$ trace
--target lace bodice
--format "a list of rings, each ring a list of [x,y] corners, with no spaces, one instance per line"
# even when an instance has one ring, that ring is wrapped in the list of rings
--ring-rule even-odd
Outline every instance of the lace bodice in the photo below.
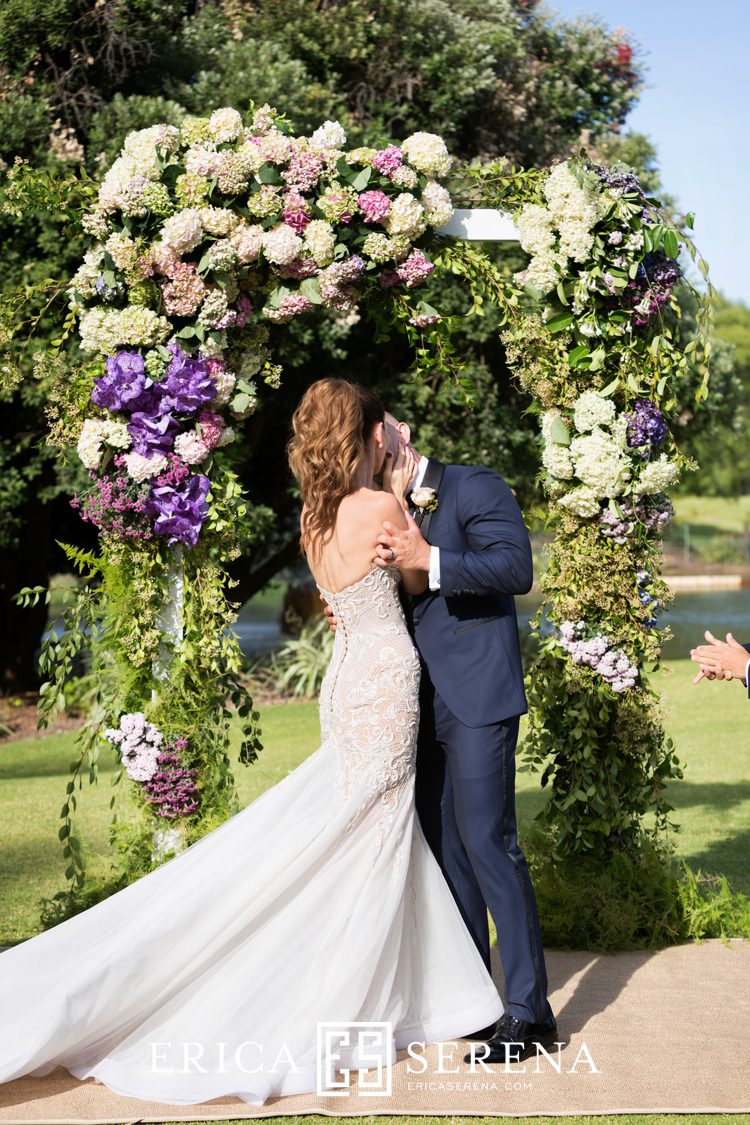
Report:
[[[398,594],[399,572],[392,568],[382,569],[373,563],[368,574],[335,594],[317,585],[334,611],[337,624],[333,654],[323,682],[320,699],[321,731],[323,741],[332,741],[338,759],[337,788],[340,799],[347,800],[355,786],[365,785],[360,808],[378,795],[384,808],[394,808],[405,785],[413,780],[418,726],[419,658],[408,631]]]

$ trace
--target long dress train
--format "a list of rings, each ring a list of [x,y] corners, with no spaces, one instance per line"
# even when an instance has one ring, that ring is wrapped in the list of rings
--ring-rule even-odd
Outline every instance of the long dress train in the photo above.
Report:
[[[316,1090],[324,1062],[317,1032],[322,1021],[345,1025],[363,1020],[391,1024],[388,1056],[413,1041],[440,1042],[490,1024],[502,1014],[502,1004],[422,832],[414,807],[414,776],[418,714],[419,660],[407,630],[397,592],[398,572],[372,566],[366,576],[338,593],[322,592],[335,609],[338,628],[320,699],[322,745],[295,770],[236,815],[153,872],[82,913],[0,954],[0,1082],[24,1075],[43,1076],[60,1064],[81,1080],[93,1076],[119,1094],[170,1104],[194,1104],[228,1094],[260,1106],[271,1096]]]

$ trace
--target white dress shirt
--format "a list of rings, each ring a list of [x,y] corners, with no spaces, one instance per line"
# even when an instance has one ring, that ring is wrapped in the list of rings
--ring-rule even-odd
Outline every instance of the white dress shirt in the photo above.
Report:
[[[438,590],[440,587],[440,554],[438,546],[430,545],[429,586],[429,590]],[[426,471],[428,466],[428,457],[422,456],[418,464],[416,474],[413,479],[410,487],[413,490],[421,486]]]
[[[748,659],[745,670],[745,684],[748,690],[748,696],[750,699],[750,659]]]

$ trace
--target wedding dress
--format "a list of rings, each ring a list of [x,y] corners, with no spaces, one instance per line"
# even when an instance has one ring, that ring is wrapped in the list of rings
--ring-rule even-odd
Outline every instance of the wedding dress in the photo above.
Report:
[[[322,745],[297,768],[239,813],[151,873],[80,914],[0,954],[0,1082],[24,1075],[44,1076],[60,1064],[81,1080],[92,1076],[119,1094],[170,1104],[194,1104],[229,1094],[259,1106],[272,1096],[316,1090],[321,1062],[317,1023],[381,1022],[391,1026],[386,1063],[411,1042],[441,1042],[491,1024],[502,1014],[502,1004],[420,828],[413,803],[420,667],[398,597],[399,572],[373,565],[366,576],[337,593],[320,590],[334,608],[338,626],[320,700]],[[356,1046],[348,1057],[356,1065]]]

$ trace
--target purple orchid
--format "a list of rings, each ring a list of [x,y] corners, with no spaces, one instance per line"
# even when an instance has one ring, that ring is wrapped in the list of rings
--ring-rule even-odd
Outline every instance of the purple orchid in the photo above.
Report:
[[[208,513],[209,507],[206,497],[210,487],[210,482],[207,476],[195,473],[179,486],[158,485],[153,488],[145,509],[148,514],[154,517],[154,531],[160,535],[167,536],[167,544],[172,545],[178,542],[188,546],[195,546],[203,523]]]
[[[145,373],[145,358],[138,352],[121,351],[114,356],[109,356],[106,361],[106,374],[96,380],[90,397],[95,404],[111,411],[133,410],[146,389],[152,387],[152,381]]]
[[[168,453],[173,447],[174,439],[179,428],[179,424],[169,412],[159,415],[141,411],[133,413],[127,428],[132,440],[134,451],[144,456],[148,457],[156,453]]]
[[[167,394],[171,400],[170,409],[189,414],[194,413],[215,396],[217,387],[216,382],[209,374],[208,361],[199,357],[187,355],[178,345],[173,343],[168,346],[174,357],[169,366],[166,378],[159,386],[163,393]]]

